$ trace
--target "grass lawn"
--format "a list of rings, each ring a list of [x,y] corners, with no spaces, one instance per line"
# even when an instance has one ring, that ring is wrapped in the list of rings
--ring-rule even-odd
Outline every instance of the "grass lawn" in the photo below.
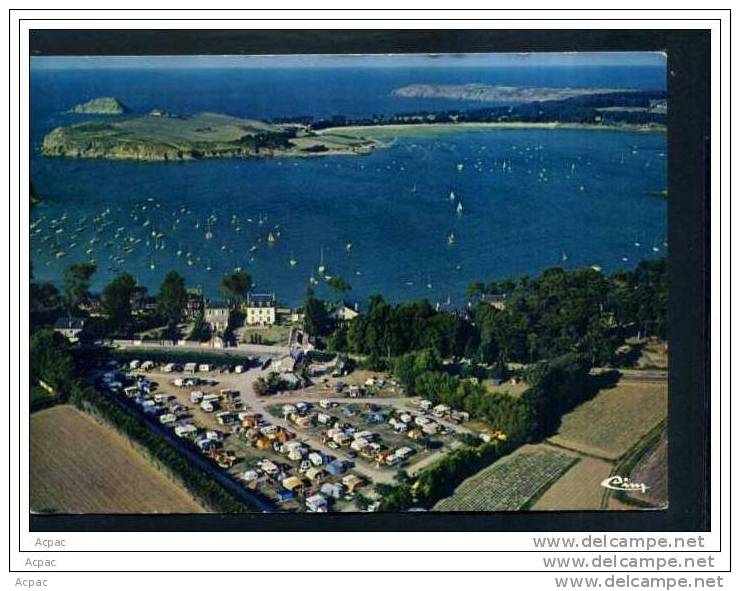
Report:
[[[529,387],[526,383],[522,382],[515,384],[504,383],[499,385],[494,385],[492,380],[484,380],[482,383],[488,392],[496,394],[506,394],[515,397],[519,397]]]
[[[120,362],[128,362],[132,360],[144,361],[149,360],[159,363],[184,363],[188,362],[222,364],[245,364],[247,357],[243,351],[225,349],[227,350],[185,350],[173,348],[163,348],[159,349],[149,348],[119,348],[111,350],[111,356]]]
[[[261,344],[266,345],[287,345],[291,328],[289,325],[272,325],[263,327],[250,326],[240,329],[241,333],[241,341],[245,343],[251,343],[250,336],[255,335],[261,337]]]

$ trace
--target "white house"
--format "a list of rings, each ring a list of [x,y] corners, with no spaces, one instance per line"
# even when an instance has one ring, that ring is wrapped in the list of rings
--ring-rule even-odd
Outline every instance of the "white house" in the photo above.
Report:
[[[224,302],[210,301],[205,305],[204,312],[204,318],[213,332],[225,332],[229,325],[230,315],[231,310],[228,304]]]
[[[249,294],[245,305],[246,311],[246,325],[252,325],[264,326],[275,324],[277,316],[277,310],[275,294],[266,294]]]
[[[345,322],[350,321],[357,317],[359,313],[357,304],[351,306],[344,302],[342,302],[331,310],[329,314],[330,318],[337,321],[341,321]]]

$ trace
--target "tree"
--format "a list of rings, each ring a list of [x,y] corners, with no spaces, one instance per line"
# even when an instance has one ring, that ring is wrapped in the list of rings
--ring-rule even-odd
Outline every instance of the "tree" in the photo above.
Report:
[[[409,483],[413,480],[408,473],[404,469],[399,469],[393,476],[394,481],[401,484],[405,484]]]
[[[221,291],[225,298],[232,303],[238,303],[246,299],[253,286],[252,278],[249,274],[243,271],[237,271],[224,276],[222,280]]]
[[[470,301],[474,301],[484,294],[486,290],[483,282],[478,281],[476,282],[471,282],[468,286],[466,292],[467,299]]]
[[[202,313],[195,318],[193,326],[187,340],[203,342],[210,340],[212,336],[211,326],[206,322]]]
[[[330,326],[328,314],[325,306],[323,302],[315,297],[312,290],[308,290],[306,298],[304,302],[303,310],[304,314],[304,328],[309,335],[318,336],[323,336],[328,333]]]
[[[164,331],[164,337],[173,341],[177,340],[179,335],[178,324],[182,317],[183,311],[186,305],[188,296],[185,284],[184,278],[174,271],[170,271],[166,276],[160,288],[157,304],[159,312],[166,323],[166,327]]]
[[[338,293],[344,293],[350,291],[352,288],[350,284],[346,280],[339,276],[333,276],[327,280],[327,283],[331,289]]]
[[[266,382],[263,377],[259,377],[254,381],[253,385],[253,389],[254,393],[258,396],[263,396],[267,394],[269,390]]]
[[[63,272],[64,283],[63,294],[63,300],[70,320],[74,311],[78,306],[83,297],[88,293],[90,286],[90,281],[97,268],[95,264],[88,262],[71,264]]]
[[[136,281],[132,275],[128,273],[121,273],[112,282],[105,287],[101,295],[101,303],[108,320],[108,330],[115,334],[128,334],[132,327],[132,299],[137,292],[137,286]]]
[[[74,378],[74,364],[69,350],[70,344],[65,337],[49,328],[44,328],[35,332],[30,338],[30,380],[32,384],[37,384],[41,380],[52,388],[55,393],[64,401],[69,394],[67,390],[69,384]]]
[[[175,271],[170,271],[166,276],[160,288],[157,305],[161,315],[167,323],[178,323],[181,319],[188,297],[184,278]]]

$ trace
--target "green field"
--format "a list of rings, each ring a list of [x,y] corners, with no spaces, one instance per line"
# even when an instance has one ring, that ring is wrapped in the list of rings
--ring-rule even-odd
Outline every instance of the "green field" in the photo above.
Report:
[[[506,456],[462,483],[455,491],[453,495],[437,503],[434,508],[435,511],[513,511],[525,509],[578,460],[572,455],[541,447],[528,445],[520,448],[513,454]]]
[[[186,363],[191,362],[221,364],[245,364],[248,356],[242,352],[223,350],[224,351],[206,350],[201,351],[195,350],[189,350],[141,348],[131,348],[129,349],[115,349],[111,352],[111,356],[120,362],[124,363],[134,360],[144,361],[149,360],[159,363]]]

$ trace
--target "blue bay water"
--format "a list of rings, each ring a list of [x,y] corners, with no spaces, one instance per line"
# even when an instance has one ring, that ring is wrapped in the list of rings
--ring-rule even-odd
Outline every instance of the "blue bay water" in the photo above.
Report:
[[[222,274],[240,267],[251,273],[260,289],[275,291],[281,301],[296,306],[301,300],[310,275],[318,279],[322,251],[326,275],[342,275],[353,287],[350,298],[362,300],[376,292],[393,301],[421,298],[461,301],[469,281],[537,273],[551,266],[598,266],[607,271],[635,266],[639,260],[665,255],[667,200],[646,193],[666,189],[666,142],[664,134],[576,130],[489,130],[397,137],[389,147],[365,156],[342,156],[299,159],[207,161],[174,164],[118,162],[44,158],[36,150],[45,133],[56,126],[78,120],[61,112],[93,96],[114,95],[140,113],[158,107],[181,113],[211,111],[258,118],[346,115],[353,116],[439,108],[477,108],[481,103],[405,100],[388,95],[394,87],[415,82],[479,82],[557,86],[662,87],[664,72],[654,68],[519,69],[341,70],[131,71],[31,71],[32,181],[45,201],[34,209],[31,245],[35,278],[57,281],[68,263],[94,258],[99,267],[93,287],[100,288],[125,269],[154,292],[169,269],[181,271],[188,283],[215,297]],[[319,294],[331,294],[320,280]]]

